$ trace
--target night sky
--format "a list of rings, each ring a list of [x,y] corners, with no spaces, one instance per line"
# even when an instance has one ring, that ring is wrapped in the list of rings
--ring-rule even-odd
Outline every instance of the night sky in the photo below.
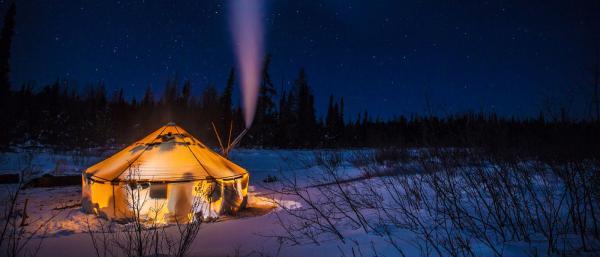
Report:
[[[468,1],[372,1],[340,0],[314,1],[271,1],[265,3],[265,51],[273,55],[271,73],[278,90],[289,87],[302,66],[306,69],[309,81],[315,92],[318,114],[323,115],[329,93],[345,97],[347,118],[354,118],[357,112],[367,109],[372,115],[388,118],[396,114],[426,113],[428,101],[431,111],[440,115],[465,111],[496,111],[502,115],[535,116],[548,98],[561,101],[580,91],[578,85],[584,83],[586,66],[591,60],[600,30],[600,1]],[[229,68],[236,64],[229,30],[227,1],[91,1],[17,1],[17,23],[12,52],[12,79],[14,88],[28,81],[36,81],[39,87],[61,78],[74,80],[82,87],[103,80],[110,91],[123,87],[127,96],[140,98],[148,84],[161,93],[167,79],[177,74],[181,79],[190,79],[198,95],[209,82],[221,88],[225,85]],[[3,1],[0,10],[4,14],[7,8],[7,1]]]

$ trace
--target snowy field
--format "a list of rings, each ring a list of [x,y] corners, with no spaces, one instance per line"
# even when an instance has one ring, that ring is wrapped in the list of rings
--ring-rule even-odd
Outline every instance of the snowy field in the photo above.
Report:
[[[395,213],[396,209],[416,203],[426,205],[436,189],[421,188],[415,183],[421,179],[420,172],[425,172],[429,164],[420,164],[413,160],[393,167],[403,174],[392,179],[364,176],[369,169],[357,164],[357,151],[342,151],[339,156],[340,162],[319,163],[313,150],[255,150],[241,149],[232,153],[231,159],[251,173],[249,206],[274,206],[269,212],[227,218],[202,225],[190,251],[190,256],[436,256],[451,256],[454,249],[456,256],[554,256],[547,249],[548,239],[543,230],[524,233],[526,240],[515,234],[501,240],[493,233],[482,235],[468,230],[473,227],[465,224],[464,231],[451,236],[469,246],[448,246],[444,237],[429,238],[423,234],[433,231],[454,231],[457,225],[421,206]],[[28,199],[29,230],[35,228],[35,224],[49,220],[39,234],[45,235],[33,238],[28,247],[33,249],[41,242],[38,256],[96,256],[86,225],[97,217],[81,213],[80,208],[81,187],[77,186],[52,188],[32,188],[21,191],[20,199]],[[7,173],[15,172],[28,166],[33,167],[37,176],[47,173],[57,175],[78,174],[86,167],[108,156],[111,151],[91,151],[87,153],[55,153],[48,151],[38,151],[31,153],[24,151],[0,155],[0,171]],[[575,249],[581,248],[581,241],[576,233],[561,235],[559,245]],[[569,251],[571,256],[596,256],[600,254],[597,240],[586,241],[589,251],[584,253],[578,250]],[[540,177],[540,185],[534,185],[540,192],[552,187],[559,194],[565,190]],[[467,197],[475,193],[468,188],[468,178],[462,176],[457,183],[467,183],[464,190],[446,192]],[[413,227],[406,219],[412,215],[420,216],[414,223],[426,221],[423,228]],[[467,201],[464,208],[468,212],[481,211]],[[493,226],[481,221],[482,231],[495,230]],[[493,214],[474,216],[495,219]],[[544,194],[528,193],[543,200]],[[554,208],[554,197],[550,201],[548,208]],[[263,182],[274,177],[277,181],[269,183]],[[16,209],[23,209],[22,201]],[[375,168],[380,170],[382,165],[378,163]],[[560,212],[563,202],[558,209],[550,210]],[[319,204],[314,208],[306,204]],[[443,161],[434,159],[433,164]],[[173,227],[168,228],[172,232],[177,228]],[[484,201],[492,199],[485,196]],[[450,190],[442,185],[443,190]],[[300,193],[289,193],[296,190]]]
[[[88,167],[108,157],[120,149],[93,149],[84,151],[59,152],[41,148],[33,149],[17,149],[11,152],[4,153],[0,153],[0,174],[18,174],[21,170],[28,169],[32,170],[32,177],[37,177],[47,174],[59,176],[62,175],[78,175]],[[251,182],[259,182],[265,179],[269,175],[275,175],[281,171],[302,170],[314,168],[313,157],[313,151],[305,150],[259,150],[239,149],[231,153],[230,159],[251,172]],[[356,172],[357,170],[348,169],[347,172]],[[347,155],[352,151],[345,151],[344,154]],[[347,164],[348,168],[352,166]]]
[[[21,170],[30,169],[33,177],[45,174],[60,175],[68,175],[81,174],[81,170],[99,161],[108,156],[115,150],[94,150],[80,151],[60,152],[42,148],[29,148],[25,149],[17,148],[5,153],[0,153],[0,174],[18,174]]]
[[[87,224],[96,218],[92,215],[88,215],[80,211],[81,186],[69,186],[67,187],[39,188],[31,188],[21,191],[21,199],[29,199],[27,210],[30,229],[36,229],[38,224],[49,220],[39,233],[44,234],[39,256],[83,256],[94,255],[87,229]],[[275,224],[276,217],[270,213],[253,217],[227,219],[213,223],[203,224],[192,251],[192,256],[223,256],[249,253],[255,251],[274,254],[279,247],[277,241],[269,236],[278,233],[278,228]],[[305,177],[319,170],[312,164],[313,152],[302,150],[251,150],[241,149],[233,152],[230,157],[235,162],[248,170],[251,174],[249,206],[262,205],[277,206],[272,201],[276,198],[277,203],[293,208],[300,205],[297,202],[273,195],[270,191],[263,188],[263,180],[270,176],[276,177],[283,173],[292,173]],[[32,177],[38,177],[47,174],[58,176],[63,175],[77,175],[86,168],[110,155],[112,151],[66,152],[56,152],[44,149],[35,150],[19,150],[0,155],[0,174],[16,174],[30,166],[33,171]],[[314,255],[311,248],[295,247],[285,250],[285,256],[301,256]],[[354,169],[348,164],[347,174],[359,174],[358,170]],[[331,253],[339,251],[334,243],[329,249]],[[36,237],[31,245],[36,246],[40,239]],[[23,209],[23,202],[20,202],[17,209]],[[330,256],[325,251],[322,256]]]

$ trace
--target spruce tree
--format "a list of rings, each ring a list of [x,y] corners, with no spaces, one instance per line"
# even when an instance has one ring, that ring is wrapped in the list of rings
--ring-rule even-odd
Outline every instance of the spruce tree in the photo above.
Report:
[[[190,80],[184,81],[181,93],[178,98],[176,107],[174,115],[174,121],[181,124],[182,126],[189,127],[193,124],[190,121],[190,111],[189,106],[191,99],[191,91],[192,85]]]
[[[0,148],[7,147],[10,142],[11,135],[12,133],[9,121],[14,119],[14,113],[10,112],[9,110],[13,105],[10,95],[10,56],[12,41],[12,37],[14,34],[16,7],[14,1],[10,6],[5,16],[2,30],[0,34],[0,115],[3,119],[0,119]]]
[[[345,137],[345,129],[344,110],[344,98],[342,97],[341,96],[340,101],[338,119],[337,126],[338,124],[337,130],[338,144],[336,144],[336,146],[340,146],[344,145]]]
[[[190,100],[191,94],[191,82],[190,80],[186,80],[183,85],[182,90],[182,92],[179,98],[178,104],[180,108],[184,109],[187,108],[188,105]]]
[[[14,34],[16,7],[14,1],[10,6],[6,13],[4,17],[3,27],[0,36],[0,93],[3,97],[7,96],[10,90],[10,60],[11,54],[12,38]],[[4,98],[1,100],[5,100]]]
[[[291,91],[289,94],[282,90],[281,96],[279,102],[279,112],[277,118],[277,122],[275,138],[275,145],[279,147],[286,147],[290,146],[290,135],[293,133],[292,128],[292,124],[294,119],[294,115],[292,112],[290,102],[292,96]]]
[[[255,117],[252,127],[251,133],[253,136],[255,143],[259,145],[272,144],[274,139],[275,134],[273,133],[272,128],[275,124],[276,114],[275,104],[273,98],[277,94],[269,74],[269,68],[271,61],[271,56],[266,54],[261,71],[261,81]]]
[[[233,68],[231,68],[228,76],[227,83],[223,92],[219,100],[220,110],[220,122],[214,124],[220,127],[219,128],[223,135],[227,135],[230,128],[230,123],[231,125],[233,115],[232,104],[233,87],[235,80],[235,73]]]
[[[145,91],[141,102],[141,106],[151,108],[154,104],[154,95],[151,86],[148,86]]]
[[[296,119],[293,124],[294,130],[294,142],[296,146],[305,147],[311,146],[315,142],[315,138],[317,130],[317,125],[314,106],[314,97],[311,89],[308,83],[304,69],[300,69],[298,76],[294,83],[294,91],[293,98],[291,102],[292,110]]]
[[[211,123],[214,123],[217,127],[221,118],[219,112],[220,108],[219,97],[217,90],[213,84],[209,84],[203,91],[201,96],[200,109],[200,121],[203,126],[201,127],[200,134],[205,136],[203,138],[214,145],[216,145],[217,142]],[[224,130],[222,128],[218,128],[220,133]]]

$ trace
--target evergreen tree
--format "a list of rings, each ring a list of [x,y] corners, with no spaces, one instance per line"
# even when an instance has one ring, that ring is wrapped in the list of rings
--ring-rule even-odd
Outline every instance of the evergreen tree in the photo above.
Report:
[[[315,142],[315,138],[317,130],[317,125],[314,106],[314,97],[311,89],[308,83],[304,69],[299,70],[298,78],[294,82],[293,97],[291,104],[292,112],[295,113],[294,117],[295,119],[293,125],[294,135],[297,135],[294,141],[295,145],[305,147],[311,146]]]
[[[126,102],[124,95],[123,87],[115,92],[110,103],[109,104],[113,131],[118,131],[120,132],[115,134],[115,140],[118,142],[122,142],[126,140],[130,136],[132,131],[130,129],[129,123],[131,119],[129,110],[132,106]]]
[[[191,112],[189,107],[191,99],[191,91],[192,85],[190,80],[185,80],[182,87],[180,96],[179,94],[175,110],[173,114],[173,121],[186,127],[190,127],[193,123],[191,121],[192,117],[190,116]]]
[[[133,115],[139,119],[140,126],[135,126],[139,128],[134,131],[140,135],[146,131],[150,131],[154,128],[160,125],[159,121],[155,117],[155,109],[156,107],[155,98],[152,87],[149,84],[146,88],[140,104],[140,108],[139,115]]]
[[[212,112],[213,114],[217,114],[216,109],[217,111],[219,106],[218,97],[219,99],[218,94],[216,89],[214,85],[210,84],[204,89],[204,90],[202,94],[202,108],[203,108],[205,112]]]
[[[338,137],[340,142],[336,145],[338,146],[342,146],[346,140],[345,137],[345,129],[344,110],[344,99],[345,98],[341,97],[339,110],[338,121],[337,126],[338,124],[337,131]]]
[[[233,114],[232,95],[233,97],[233,88],[235,80],[235,73],[233,68],[231,68],[229,74],[225,88],[219,100],[220,110],[221,115],[220,116],[220,122],[214,124],[220,127],[218,128],[222,133],[222,138],[225,138],[228,134],[229,129],[232,122]]]
[[[11,128],[9,121],[14,119],[14,114],[8,110],[13,106],[12,99],[10,96],[10,55],[12,42],[12,38],[14,34],[16,7],[13,1],[4,17],[4,21],[2,30],[0,34],[0,116],[2,117],[0,120],[0,149],[6,147],[10,143],[11,133]]]
[[[345,98],[341,97],[340,102],[339,114],[338,119],[338,124],[340,124],[343,129],[344,123],[345,125],[344,116],[344,99]]]
[[[173,78],[169,79],[165,87],[164,92],[162,96],[161,102],[163,107],[162,109],[161,122],[167,122],[171,121],[175,118],[173,114],[175,111],[175,107],[178,101],[178,81],[177,76]]]
[[[112,122],[106,94],[106,88],[102,80],[96,87],[92,87],[88,97],[90,112],[93,116],[94,121],[90,129],[90,144],[94,145],[103,146],[114,142],[114,132],[112,129]]]
[[[0,36],[0,93],[3,97],[7,96],[10,90],[10,60],[11,54],[12,38],[14,34],[16,10],[16,6],[14,1],[10,6],[6,13],[4,17],[3,27]]]
[[[151,86],[148,86],[145,91],[141,103],[142,107],[146,107],[150,108],[154,106],[154,101],[155,101],[153,92]]]
[[[275,104],[273,98],[277,94],[269,74],[269,68],[271,61],[271,56],[266,54],[263,64],[261,74],[261,81],[257,103],[255,118],[250,132],[255,144],[263,145],[274,141],[275,134],[271,128],[276,124],[276,113]]]
[[[344,105],[343,98],[341,98],[339,103],[334,100],[334,96],[330,95],[329,99],[328,110],[325,121],[325,129],[324,140],[327,146],[340,146],[344,145],[344,131],[345,127],[344,118]]]
[[[179,97],[178,106],[183,109],[187,108],[190,100],[191,94],[191,82],[190,80],[186,80],[183,85],[182,90],[181,96]]]
[[[330,95],[329,97],[327,114],[326,115],[326,119],[325,124],[327,129],[330,130],[333,124],[334,110],[333,95]]]
[[[272,81],[269,74],[269,68],[271,61],[271,55],[267,55],[264,60],[261,73],[262,77],[257,106],[258,114],[262,116],[267,119],[273,117],[275,113],[275,104],[272,98],[277,94]]]
[[[217,90],[214,85],[210,84],[203,90],[201,97],[200,108],[200,121],[203,125],[200,130],[205,139],[212,143],[216,144],[217,141],[214,135],[213,129],[211,123],[218,125],[220,119],[220,115],[219,96]],[[219,128],[220,132],[224,129]]]
[[[334,95],[330,95],[329,97],[328,108],[325,120],[325,130],[324,139],[325,143],[329,146],[333,146],[334,143],[337,138],[336,124],[338,117],[337,103],[334,103],[333,96]]]

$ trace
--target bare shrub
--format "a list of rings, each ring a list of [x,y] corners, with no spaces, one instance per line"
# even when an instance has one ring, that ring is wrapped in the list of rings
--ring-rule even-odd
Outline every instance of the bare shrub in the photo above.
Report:
[[[411,160],[411,155],[407,148],[401,147],[388,147],[386,148],[381,148],[375,149],[374,154],[375,161],[380,165],[389,166],[393,166],[399,163],[403,163],[407,162]]]
[[[344,174],[342,166],[343,161],[342,154],[337,151],[316,151],[314,155],[314,163],[319,167],[320,173],[310,177],[310,184],[317,186],[305,187],[300,185],[295,177],[283,176],[279,183],[280,187],[269,189],[279,195],[291,197],[302,202],[301,207],[291,207],[277,202],[284,214],[276,212],[278,223],[286,233],[274,236],[283,242],[294,245],[307,243],[320,244],[321,238],[333,238],[345,243],[348,239],[342,234],[343,228],[349,227],[367,232],[376,232],[363,213],[365,206],[373,206],[376,200],[361,192],[361,188],[358,184],[350,183],[351,179]]]
[[[412,161],[412,156],[408,149],[396,147],[388,147],[390,148],[385,148],[357,151],[353,151],[348,159],[351,164],[362,171],[362,176],[366,178],[370,178],[378,176],[390,175],[402,173],[408,171],[401,166]]]
[[[0,200],[0,252],[4,256],[10,257],[25,256],[36,256],[43,243],[43,237],[46,233],[46,225],[60,213],[60,210],[53,212],[48,218],[42,218],[30,219],[26,211],[28,199],[23,199],[22,193],[23,187],[32,177],[36,173],[32,162],[36,154],[32,151],[28,151],[21,160],[24,165],[19,174],[19,179],[18,183],[14,184],[3,185]],[[38,237],[42,238],[34,244],[33,239]],[[20,203],[24,203],[22,208],[20,208]]]
[[[343,244],[348,244],[349,240],[345,234],[348,229],[361,229],[365,232],[379,235],[402,256],[405,252],[400,243],[407,240],[406,236],[396,231],[409,231],[413,234],[411,244],[421,251],[422,256],[475,256],[481,254],[473,245],[483,246],[495,256],[504,256],[507,245],[524,243],[529,246],[527,251],[537,255],[540,248],[548,255],[573,256],[598,253],[598,232],[599,204],[596,190],[600,164],[597,160],[583,160],[551,163],[547,162],[522,160],[505,156],[498,158],[468,149],[432,149],[421,152],[415,159],[414,172],[390,174],[383,176],[367,176],[360,180],[347,179],[340,165],[340,155],[333,152],[320,152],[315,154],[315,162],[321,170],[320,176],[311,179],[309,184],[317,186],[300,187],[295,179],[284,178],[282,182],[283,188],[279,193],[300,201],[302,208],[282,208],[287,215],[277,215],[285,232],[277,238],[292,243],[319,243],[326,239],[337,239]],[[381,166],[372,155],[361,153],[352,156],[350,162],[366,170],[371,170]]]
[[[363,177],[369,177],[367,178],[373,177],[381,171],[381,169],[377,163],[374,155],[373,150],[364,150],[362,151],[356,151],[352,152],[349,161],[353,166],[361,170]]]
[[[211,188],[209,193],[200,186],[194,188],[191,205],[180,213],[176,213],[170,216],[171,223],[164,223],[164,217],[159,217],[159,211],[164,206],[151,206],[154,210],[146,214],[143,210],[149,206],[149,195],[142,192],[143,184],[139,182],[139,167],[131,166],[127,182],[124,186],[128,197],[128,209],[131,213],[127,214],[127,219],[121,220],[121,224],[104,220],[96,217],[94,222],[87,220],[87,232],[91,239],[96,256],[100,257],[115,256],[139,257],[146,256],[166,256],[181,257],[188,256],[191,246],[197,235],[204,220],[204,214],[199,210],[208,210],[211,203],[210,197],[215,189]]]

